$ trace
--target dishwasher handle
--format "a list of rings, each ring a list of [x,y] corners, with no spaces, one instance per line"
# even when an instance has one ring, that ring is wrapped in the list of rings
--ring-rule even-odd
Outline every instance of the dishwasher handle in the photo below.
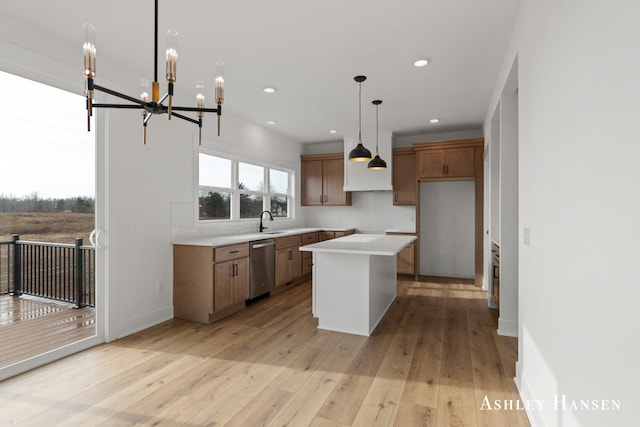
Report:
[[[269,246],[273,246],[275,245],[275,241],[270,241],[272,242],[260,243],[252,244],[251,247],[252,249],[256,249],[265,247]]]

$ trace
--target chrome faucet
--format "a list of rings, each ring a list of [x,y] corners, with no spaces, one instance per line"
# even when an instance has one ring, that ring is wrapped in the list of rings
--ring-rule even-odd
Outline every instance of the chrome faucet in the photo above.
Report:
[[[265,210],[261,212],[260,217],[260,221],[259,232],[262,233],[264,229],[268,229],[268,227],[264,227],[263,224],[263,217],[264,213],[268,213],[270,218],[270,221],[273,221],[273,217],[270,211]]]

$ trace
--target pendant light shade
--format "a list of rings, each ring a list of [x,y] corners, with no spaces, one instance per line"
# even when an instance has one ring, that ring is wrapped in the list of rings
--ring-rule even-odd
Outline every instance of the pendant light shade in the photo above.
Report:
[[[361,131],[361,83],[366,80],[366,76],[357,76],[353,78],[359,85],[359,133],[358,142],[356,146],[349,154],[349,160],[356,162],[363,162],[371,160],[372,156],[370,151],[364,146],[362,142]]]
[[[375,100],[371,102],[376,106],[376,154],[374,158],[368,163],[368,170],[383,170],[387,168],[386,162],[379,156],[378,147],[378,106],[383,102],[380,100]]]

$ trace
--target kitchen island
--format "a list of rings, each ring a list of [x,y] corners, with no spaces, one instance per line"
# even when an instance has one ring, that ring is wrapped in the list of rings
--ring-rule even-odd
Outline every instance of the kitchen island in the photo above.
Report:
[[[318,328],[322,329],[367,336],[371,334],[397,295],[396,254],[415,240],[414,236],[355,234],[339,238],[300,247],[300,251],[309,251],[313,253],[312,298],[312,313],[318,320]]]

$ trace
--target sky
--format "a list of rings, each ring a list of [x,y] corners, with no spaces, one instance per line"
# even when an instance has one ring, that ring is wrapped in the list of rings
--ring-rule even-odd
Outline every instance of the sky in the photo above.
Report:
[[[0,71],[0,158],[0,195],[20,197],[27,196],[37,192],[40,198],[95,197],[95,129],[87,133],[85,99],[81,96]]]

